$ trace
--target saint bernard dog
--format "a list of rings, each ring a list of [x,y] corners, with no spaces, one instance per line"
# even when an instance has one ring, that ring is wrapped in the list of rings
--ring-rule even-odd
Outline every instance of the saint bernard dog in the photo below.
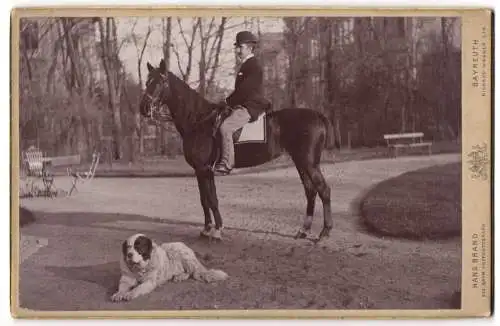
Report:
[[[184,244],[179,242],[173,243],[166,243],[158,245],[149,238],[143,234],[135,234],[122,243],[122,259],[120,259],[121,277],[119,283],[118,291],[110,297],[112,301],[127,301],[149,293],[159,286],[168,281],[178,282],[186,280],[191,277],[196,280],[208,282],[223,281],[229,276],[221,270],[209,269],[202,265],[196,257],[194,251]]]

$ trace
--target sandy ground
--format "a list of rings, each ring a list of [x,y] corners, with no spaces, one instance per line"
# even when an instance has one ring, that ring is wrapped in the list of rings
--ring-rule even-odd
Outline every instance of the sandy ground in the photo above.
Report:
[[[225,227],[225,242],[209,243],[197,237],[203,220],[195,178],[155,178],[139,179],[115,178],[111,179],[97,178],[72,197],[51,199],[33,198],[21,200],[23,206],[36,212],[37,222],[22,229],[22,235],[47,240],[46,244],[23,259],[20,269],[20,302],[23,307],[42,310],[151,309],[241,309],[245,308],[381,309],[452,308],[453,294],[460,290],[461,248],[459,239],[423,242],[377,237],[364,230],[354,209],[356,201],[365,191],[380,181],[411,170],[460,160],[459,155],[437,155],[339,163],[322,167],[332,190],[332,207],[335,225],[330,238],[315,247],[309,240],[293,240],[293,236],[302,222],[306,200],[296,170],[292,168],[218,178],[217,183],[220,207]],[[147,233],[158,242],[183,241],[191,246],[207,266],[225,270],[231,276],[227,282],[211,285],[190,281],[180,284],[167,284],[142,300],[117,304],[109,301],[109,295],[115,290],[119,276],[118,260],[121,244],[126,237],[135,232]],[[318,198],[313,229],[315,236],[322,228],[321,204]],[[56,181],[61,188],[70,180],[61,179]]]

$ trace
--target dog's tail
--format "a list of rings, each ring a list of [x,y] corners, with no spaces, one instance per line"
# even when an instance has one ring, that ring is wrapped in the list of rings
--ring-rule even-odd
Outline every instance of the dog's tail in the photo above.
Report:
[[[213,269],[205,269],[205,270],[198,273],[197,273],[199,278],[204,281],[208,283],[226,280],[229,277],[228,274],[221,270]]]

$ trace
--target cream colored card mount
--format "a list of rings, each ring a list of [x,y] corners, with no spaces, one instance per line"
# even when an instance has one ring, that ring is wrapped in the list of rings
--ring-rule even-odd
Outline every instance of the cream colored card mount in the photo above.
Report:
[[[490,317],[492,309],[492,168],[492,10],[481,8],[420,9],[295,7],[34,7],[13,9],[11,24],[12,139],[11,312],[17,318],[436,318]]]

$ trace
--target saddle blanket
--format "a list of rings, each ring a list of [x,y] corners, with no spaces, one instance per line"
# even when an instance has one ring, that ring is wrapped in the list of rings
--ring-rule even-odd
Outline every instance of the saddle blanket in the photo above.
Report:
[[[234,143],[244,143],[255,142],[257,143],[266,142],[266,128],[265,113],[262,113],[257,119],[256,121],[250,122],[245,125],[241,130],[241,132],[238,138]]]

